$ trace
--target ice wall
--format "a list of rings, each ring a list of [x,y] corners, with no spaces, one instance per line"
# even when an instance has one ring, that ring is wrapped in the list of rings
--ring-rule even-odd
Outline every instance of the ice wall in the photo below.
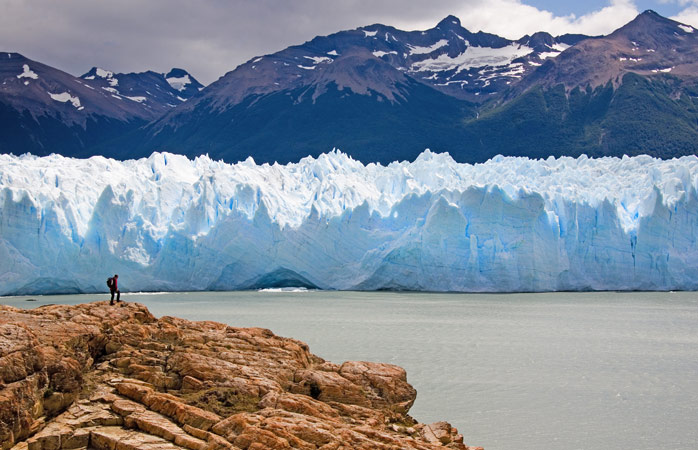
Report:
[[[647,157],[590,159],[585,157],[539,160],[499,157],[479,165],[458,164],[447,154],[436,154],[426,150],[416,161],[366,166],[337,151],[289,165],[256,165],[251,159],[233,166],[203,156],[195,159],[159,152],[148,158],[121,162],[98,157],[82,160],[53,155],[46,157],[0,155],[0,294],[104,291],[106,276],[118,272],[123,290],[172,290],[239,289],[281,286],[311,286],[328,289],[398,289],[448,291],[524,291],[610,289],[696,289],[698,285],[697,217],[698,157],[662,161]]]

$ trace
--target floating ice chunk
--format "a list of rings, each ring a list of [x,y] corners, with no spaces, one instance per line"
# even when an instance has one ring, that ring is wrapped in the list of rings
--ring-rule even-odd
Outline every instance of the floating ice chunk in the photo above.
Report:
[[[38,79],[38,75],[30,69],[29,65],[24,63],[23,68],[23,72],[16,77],[20,79],[25,78]]]

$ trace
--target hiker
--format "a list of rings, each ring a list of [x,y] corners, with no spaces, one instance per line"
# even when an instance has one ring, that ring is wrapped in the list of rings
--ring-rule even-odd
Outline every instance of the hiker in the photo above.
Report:
[[[118,274],[115,274],[114,277],[111,277],[107,279],[107,285],[110,289],[111,296],[110,305],[114,305],[114,294],[117,293],[116,302],[120,302],[120,292],[118,288]]]

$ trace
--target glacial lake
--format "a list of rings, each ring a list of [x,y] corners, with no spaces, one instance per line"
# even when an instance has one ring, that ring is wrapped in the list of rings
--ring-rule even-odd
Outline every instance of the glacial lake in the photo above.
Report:
[[[172,315],[194,320],[214,320],[236,326],[257,326],[307,342],[312,352],[330,361],[361,360],[388,362],[404,367],[419,396],[410,414],[423,423],[447,419],[464,435],[466,444],[483,446],[488,450],[586,450],[594,448],[647,450],[651,449],[694,450],[698,447],[698,293],[625,293],[463,294],[308,291],[304,292],[252,291],[191,293],[123,294],[123,300],[144,303],[155,316]],[[29,309],[48,303],[81,303],[109,298],[105,295],[0,297],[0,303]]]

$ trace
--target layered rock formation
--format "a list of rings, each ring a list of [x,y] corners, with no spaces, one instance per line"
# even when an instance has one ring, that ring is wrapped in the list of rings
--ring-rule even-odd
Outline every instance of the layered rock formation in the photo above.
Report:
[[[330,363],[310,353],[307,345],[294,339],[278,337],[268,330],[256,328],[235,328],[212,322],[192,322],[172,317],[154,318],[143,305],[123,303],[111,308],[105,301],[77,306],[51,305],[28,311],[0,305],[0,448],[5,449],[71,449],[84,448],[112,450],[153,449],[425,449],[467,449],[459,432],[444,421],[424,426],[407,415],[417,393],[407,382],[405,371],[393,365],[363,362]]]

